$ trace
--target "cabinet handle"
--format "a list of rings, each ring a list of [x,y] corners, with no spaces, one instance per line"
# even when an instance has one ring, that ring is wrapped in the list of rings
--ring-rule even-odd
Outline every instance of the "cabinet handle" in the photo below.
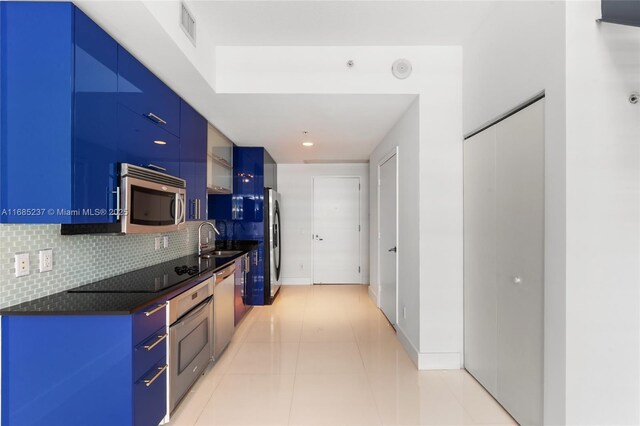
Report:
[[[157,306],[153,309],[150,311],[145,311],[144,313],[146,317],[150,316],[166,307],[166,303],[164,303],[162,304]]]
[[[116,194],[116,220],[119,221],[120,219],[120,208],[121,210],[120,201],[120,187],[118,187],[117,186],[116,191],[111,191]]]
[[[145,116],[155,122],[161,124],[165,125],[168,123],[160,117],[155,114],[151,112],[145,115]]]
[[[150,351],[169,336],[165,333],[164,335],[158,336],[158,339],[153,343],[149,345],[145,345],[144,348],[145,349],[148,351]]]
[[[149,164],[148,163],[147,168],[151,168],[162,171],[166,171],[167,169],[163,167],[153,164]]]
[[[200,199],[198,198],[196,199],[195,200],[196,210],[195,219],[199,220],[201,215],[200,208]]]
[[[145,386],[149,387],[151,385],[166,371],[167,367],[167,365],[165,365],[161,367],[158,367],[158,372],[150,379],[146,379],[144,380]]]

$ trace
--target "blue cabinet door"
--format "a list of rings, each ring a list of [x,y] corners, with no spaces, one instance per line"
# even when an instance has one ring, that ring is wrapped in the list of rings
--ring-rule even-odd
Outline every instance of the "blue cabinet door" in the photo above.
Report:
[[[108,214],[109,210],[116,208],[114,192],[117,186],[117,96],[117,51],[117,43],[80,10],[76,8],[75,17],[75,119],[73,170],[73,183],[74,209],[83,213],[73,217],[73,223],[107,223],[116,221],[116,217]]]
[[[180,99],[172,90],[121,46],[118,46],[118,79],[119,101],[135,112],[143,116],[148,120],[179,137]]]
[[[77,316],[71,315],[49,316],[38,315],[34,316],[5,316],[1,317],[2,329],[2,401],[1,424],[5,426],[43,425],[60,426],[95,426],[130,425],[132,421],[133,380],[131,376],[131,318],[125,315],[93,316]]]
[[[234,147],[234,192],[232,202],[232,215],[234,220],[240,220],[244,222],[263,222],[264,216],[264,148],[248,147]],[[262,231],[257,230],[258,226],[256,229],[260,235],[253,235],[245,239],[262,239]]]
[[[0,2],[0,142],[0,223],[69,223],[71,217],[62,211],[72,209],[72,141],[74,52],[73,23],[74,6],[67,3]]]
[[[167,368],[166,359],[164,357],[134,383],[133,388],[133,426],[157,426],[166,415],[167,379]]]
[[[187,197],[188,203],[187,220],[206,220],[206,203],[207,199],[206,180],[207,166],[206,162],[207,150],[207,121],[185,101],[181,101],[180,124],[180,176],[187,181]]]
[[[118,109],[118,161],[129,163],[176,176],[179,176],[179,157],[180,153],[179,140],[176,136],[162,129],[140,115],[119,104]]]

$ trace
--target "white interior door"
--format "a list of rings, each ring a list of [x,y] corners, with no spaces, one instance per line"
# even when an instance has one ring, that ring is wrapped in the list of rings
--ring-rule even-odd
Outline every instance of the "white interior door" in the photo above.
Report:
[[[313,275],[315,284],[357,284],[361,283],[360,266],[360,183],[358,177],[322,177],[314,179],[313,230]]]
[[[379,229],[380,235],[379,244],[380,307],[392,324],[397,324],[397,156],[395,153],[379,166]]]

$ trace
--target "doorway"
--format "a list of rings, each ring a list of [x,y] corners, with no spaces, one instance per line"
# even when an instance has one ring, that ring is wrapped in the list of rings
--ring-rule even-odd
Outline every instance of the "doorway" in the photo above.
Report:
[[[313,284],[361,284],[360,247],[360,177],[315,177],[313,183]]]
[[[398,151],[397,147],[378,164],[378,174],[379,178],[378,189],[378,227],[379,231],[378,262],[379,281],[380,285],[379,296],[380,308],[392,325],[396,326],[398,317],[397,308],[397,285],[398,259],[397,228],[398,200],[397,175],[398,169],[397,165]]]

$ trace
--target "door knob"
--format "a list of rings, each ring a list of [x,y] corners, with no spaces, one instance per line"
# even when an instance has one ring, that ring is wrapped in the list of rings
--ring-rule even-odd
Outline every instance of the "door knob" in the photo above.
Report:
[[[397,247],[393,247],[391,248],[387,251],[392,252],[396,253],[397,251]]]
[[[315,238],[315,239],[319,241],[323,241],[323,238],[320,238],[316,233]]]

